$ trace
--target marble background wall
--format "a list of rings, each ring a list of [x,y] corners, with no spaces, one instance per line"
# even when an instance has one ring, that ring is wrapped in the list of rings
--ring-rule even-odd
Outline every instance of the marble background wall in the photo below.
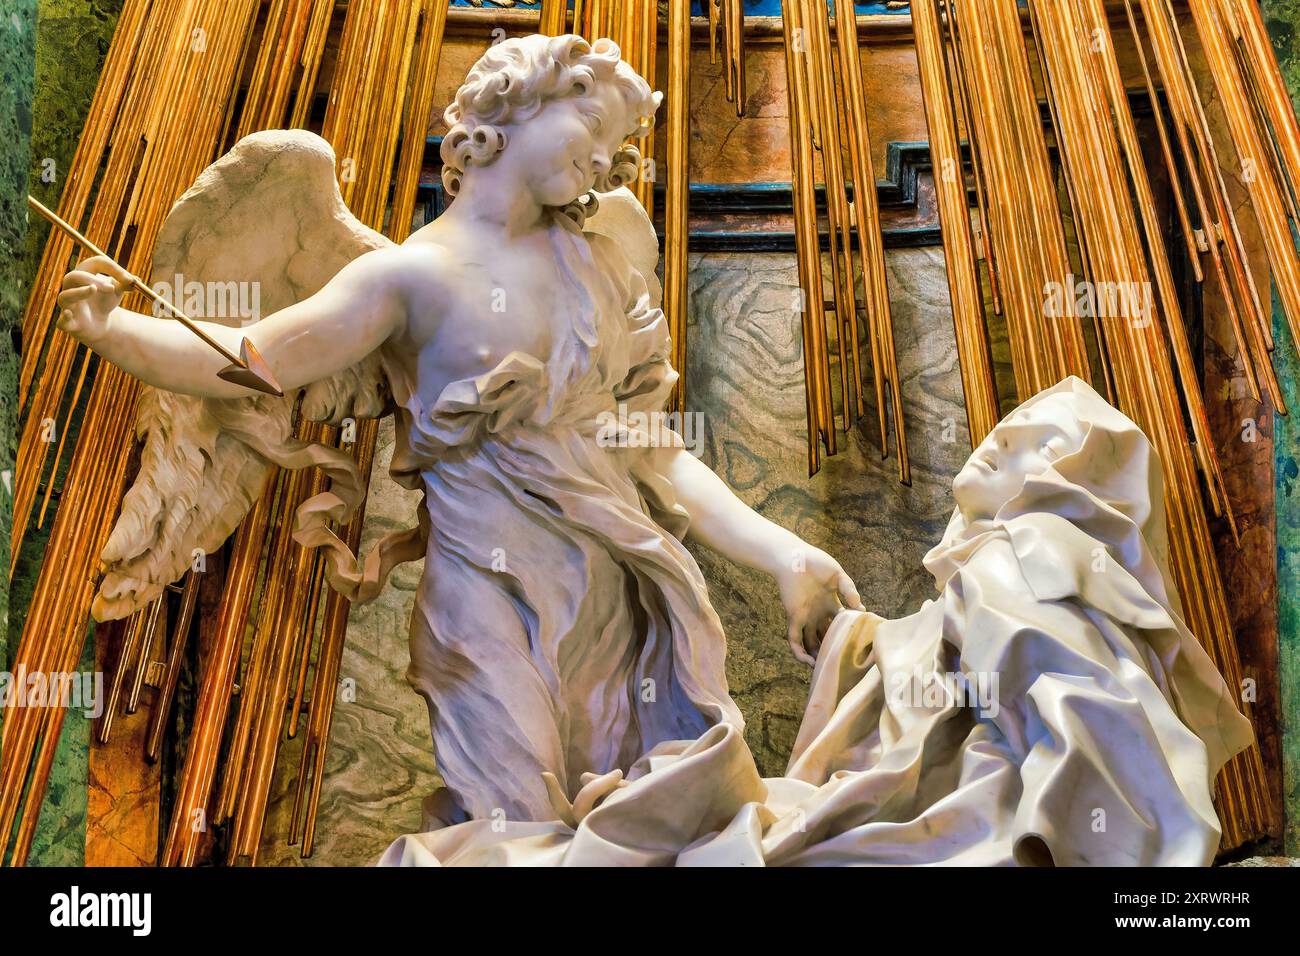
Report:
[[[20,258],[26,235],[25,201],[32,118],[35,52],[36,0],[18,0],[4,4],[0,29],[0,141],[9,145],[0,154],[0,483],[0,559],[6,567],[9,563],[12,511],[11,488],[16,449],[18,358],[12,332],[20,326],[25,284],[21,275]],[[7,666],[8,575],[0,583],[0,671]]]
[[[1278,677],[1282,762],[1282,795],[1284,810],[1283,851],[1289,857],[1300,857],[1300,427],[1294,414],[1275,418],[1274,455],[1278,633]],[[1295,107],[1300,111],[1300,0],[1264,0],[1261,6]],[[1273,356],[1289,408],[1300,406],[1300,355],[1280,349]],[[1286,321],[1274,290],[1274,336],[1276,341],[1287,341]]]
[[[899,484],[895,458],[881,459],[872,411],[811,480],[807,477],[805,405],[800,316],[791,309],[798,280],[793,257],[721,253],[693,258],[687,380],[688,405],[704,415],[705,460],[751,507],[836,557],[857,584],[866,607],[891,618],[912,612],[933,592],[933,581],[920,565],[922,555],[939,539],[951,510],[949,481],[969,453],[942,254],[940,248],[896,249],[886,256],[913,479],[910,487]],[[693,547],[728,633],[728,683],[747,720],[746,737],[764,775],[782,774],[805,706],[809,670],[793,659],[785,642],[786,619],[773,582],[699,547]],[[832,381],[838,383],[838,366],[832,365]]]
[[[688,404],[703,415],[704,458],[749,505],[837,557],[857,583],[866,606],[888,617],[913,612],[933,590],[920,559],[941,534],[951,510],[950,480],[969,453],[941,249],[895,249],[886,256],[913,471],[912,487],[899,485],[894,458],[881,460],[876,439],[857,429],[812,480],[806,474],[804,387],[799,313],[793,311],[798,278],[792,254],[712,254],[692,256],[687,381]],[[419,829],[422,801],[438,784],[423,702],[405,685],[407,625],[422,564],[402,567],[381,599],[352,613],[342,675],[355,681],[355,701],[337,700],[314,855],[307,861],[283,841],[293,800],[293,778],[283,772],[277,783],[260,864],[367,864],[398,834]],[[746,737],[765,776],[783,772],[803,712],[810,671],[793,659],[785,643],[785,616],[772,580],[730,564],[705,548],[693,547],[728,635],[728,680],[747,721]],[[393,435],[386,425],[368,505],[365,545],[394,528],[409,526],[420,499],[385,478]],[[292,743],[279,764],[297,766]]]

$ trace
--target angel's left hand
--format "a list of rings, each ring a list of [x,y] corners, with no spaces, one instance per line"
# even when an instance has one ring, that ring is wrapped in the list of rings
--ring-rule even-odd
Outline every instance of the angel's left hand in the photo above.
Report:
[[[833,618],[844,607],[865,611],[855,585],[838,562],[827,553],[811,546],[805,546],[775,575],[788,619],[787,641],[796,659],[810,666],[814,665],[816,654]]]

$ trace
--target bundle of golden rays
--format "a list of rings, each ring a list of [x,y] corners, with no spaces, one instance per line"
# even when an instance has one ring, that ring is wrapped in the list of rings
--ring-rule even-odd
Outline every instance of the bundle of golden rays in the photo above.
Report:
[[[175,198],[234,140],[258,129],[306,125],[333,18],[341,17],[341,36],[322,133],[338,155],[353,158],[355,174],[340,182],[344,199],[361,222],[381,230],[388,212],[389,237],[400,242],[411,227],[448,7],[444,0],[351,4],[343,11],[331,0],[201,0],[172,4],[126,0],[59,206],[61,218],[80,224],[134,274],[146,274],[157,233]],[[161,863],[188,866],[210,849],[213,823],[231,823],[228,859],[256,861],[279,745],[306,724],[289,838],[310,855],[347,618],[348,603],[325,587],[319,559],[289,538],[296,505],[324,487],[318,473],[274,471],[236,537],[227,566],[217,619],[204,649],[202,676]],[[13,554],[17,556],[43,479],[47,490],[40,517],[61,474],[59,502],[13,666],[29,673],[73,672],[82,656],[99,557],[124,492],[138,383],[51,329],[57,289],[73,248],[64,232],[51,232],[26,312],[19,398],[24,418],[17,471]],[[27,859],[66,709],[13,708],[4,713],[0,782],[0,856],[19,866]],[[166,604],[165,596],[127,621],[98,738],[107,742],[119,706],[134,713]],[[157,759],[185,653],[200,578],[193,571],[185,579],[144,747],[146,759]],[[61,437],[77,413],[81,430],[65,473],[58,468],[65,444],[48,440],[51,423],[62,421]],[[363,474],[369,474],[378,423],[360,422],[353,447]],[[303,422],[298,437],[330,443],[339,441],[332,428]],[[360,541],[361,514],[341,534],[354,549]],[[240,703],[233,723],[228,720],[237,677]],[[237,95],[244,74],[250,76],[242,101]],[[105,171],[91,191],[102,159]],[[224,737],[228,754],[218,767]]]
[[[1112,21],[1100,0],[1030,0],[1027,19],[1012,0],[913,0],[912,12],[970,439],[978,443],[1000,417],[988,332],[991,311],[1007,326],[1016,394],[1020,400],[1072,373],[1093,381],[1152,437],[1165,466],[1172,566],[1188,621],[1232,685],[1242,678],[1199,482],[1204,478],[1210,510],[1232,522],[1153,196],[1112,42],[1119,29],[1135,37],[1194,279],[1212,274],[1224,291],[1247,390],[1284,411],[1269,355],[1274,345],[1265,304],[1253,283],[1219,157],[1236,155],[1291,330],[1300,318],[1300,268],[1293,243],[1300,133],[1256,6],[1251,0],[1188,0],[1192,20],[1180,23],[1168,0],[1125,0]],[[263,128],[306,126],[317,93],[330,94],[322,134],[356,171],[341,187],[357,218],[401,241],[411,226],[448,6],[444,0],[335,4],[333,0],[126,0],[57,211],[133,273],[146,276],[157,234],[173,202],[236,138]],[[290,539],[293,511],[322,487],[318,472],[273,472],[229,550],[215,621],[206,631],[200,682],[161,863],[187,866],[212,854],[214,824],[230,824],[227,860],[256,862],[280,745],[305,723],[289,838],[311,853],[347,619],[348,603],[325,587],[320,561]],[[784,15],[811,475],[837,446],[831,343],[845,430],[867,414],[871,395],[882,454],[892,445],[901,481],[909,481],[908,453],[863,85],[858,25],[849,0],[785,0]],[[126,487],[138,383],[52,328],[59,279],[71,261],[73,242],[57,230],[48,240],[25,315],[19,400],[23,418],[14,501],[13,561],[31,524],[42,525],[56,485],[59,501],[12,669],[35,673],[74,672],[84,650],[99,558]],[[543,0],[536,22],[543,32],[613,37],[632,66],[653,82],[660,38],[665,43],[665,308],[678,370],[686,370],[690,16],[687,0],[670,0],[663,29],[657,0],[577,0],[570,20],[562,0]],[[135,710],[156,643],[167,646],[144,751],[158,758],[200,589],[191,572],[169,623],[165,596],[126,622],[99,738],[108,739],[118,707]],[[0,858],[21,865],[29,854],[66,708],[8,708],[0,731]],[[1156,289],[1150,322],[1109,317],[1046,314],[1043,291],[1049,281],[1073,289],[1073,275]],[[1218,791],[1227,847],[1268,831],[1260,751],[1255,747],[1225,767]],[[742,0],[706,0],[711,48],[721,47],[726,94],[743,113],[745,99]],[[1212,140],[1183,39],[1198,38],[1227,120],[1228,136]],[[1065,190],[1060,201],[1030,62],[1040,64]],[[363,475],[370,470],[378,426],[362,422],[353,447]],[[318,82],[330,32],[341,36],[329,87]],[[825,183],[829,255],[822,259],[816,188]],[[653,211],[655,175],[645,175],[630,188]],[[332,428],[303,422],[299,437],[336,443]],[[972,160],[976,231],[963,168],[963,137]],[[1081,264],[1073,264],[1062,212],[1068,213]],[[81,427],[65,467],[65,439],[76,415]],[[355,551],[363,515],[341,532]],[[640,143],[653,171],[653,142]]]
[[[900,482],[911,483],[875,183],[856,17],[852,0],[834,0],[834,47],[828,4],[819,0],[788,0],[783,5],[798,268],[803,314],[803,342],[808,420],[808,467],[810,476],[820,468],[822,446],[833,456],[838,444],[833,405],[826,313],[833,313],[833,340],[838,344],[843,428],[847,431],[865,413],[860,342],[864,330],[869,343],[881,452],[887,448],[888,419],[891,415]],[[815,189],[819,180],[825,183],[831,294],[826,298]],[[855,260],[864,279],[864,329],[859,325]]]
[[[970,440],[977,445],[1001,417],[988,333],[990,312],[1006,325],[1018,401],[1072,374],[1094,382],[1152,438],[1164,465],[1172,568],[1188,621],[1232,686],[1241,686],[1242,673],[1200,486],[1212,513],[1238,535],[1216,453],[1153,188],[1113,44],[1131,38],[1150,103],[1177,219],[1175,243],[1185,247],[1196,284],[1209,272],[1223,293],[1244,386],[1251,397],[1286,413],[1269,354],[1274,346],[1266,295],[1255,287],[1220,159],[1235,156],[1294,341],[1300,328],[1300,266],[1293,238],[1300,159],[1300,131],[1254,0],[1188,0],[1182,20],[1169,0],[1029,0],[1026,10],[1010,0],[913,0],[911,11]],[[882,453],[886,448],[886,406],[893,420],[900,478],[907,481],[906,445],[880,243],[852,3],[835,0],[833,24],[821,0],[785,0],[784,9],[800,283],[803,289],[810,474],[837,445],[828,340],[837,343],[844,429],[862,413],[858,315],[849,229],[857,230]],[[1217,786],[1226,847],[1268,832],[1269,812],[1260,753],[1256,746],[1227,765]],[[1150,307],[1121,314],[1076,308],[1076,274],[1100,288],[1152,290]],[[1187,52],[1190,40],[1198,41],[1226,119],[1227,135],[1213,140]],[[824,181],[830,243],[827,297],[814,188]],[[976,229],[963,168],[962,135],[969,149]],[[1046,96],[1047,129],[1035,85],[1035,64]],[[1060,181],[1050,157],[1048,133],[1059,156]],[[1066,221],[1077,244],[1078,262],[1071,259]],[[1069,290],[1053,304],[1048,289]]]

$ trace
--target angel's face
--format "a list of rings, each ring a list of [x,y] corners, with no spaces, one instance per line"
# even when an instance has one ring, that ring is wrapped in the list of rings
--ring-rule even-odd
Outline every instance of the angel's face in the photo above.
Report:
[[[953,481],[953,493],[957,506],[968,522],[992,518],[1000,508],[1020,492],[1026,477],[1042,473],[1055,460],[1078,449],[1083,443],[1083,428],[1071,408],[1053,397],[1019,410],[995,427],[975,451]]]
[[[507,145],[501,159],[514,165],[518,177],[540,205],[562,207],[584,195],[611,170],[615,153],[622,147],[629,124],[628,108],[614,84],[598,84],[592,90],[547,102],[540,112],[522,122],[505,126]]]

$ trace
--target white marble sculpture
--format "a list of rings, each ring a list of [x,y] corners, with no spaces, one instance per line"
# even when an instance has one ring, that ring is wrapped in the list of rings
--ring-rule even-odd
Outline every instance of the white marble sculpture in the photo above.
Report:
[[[300,508],[295,538],[331,550],[330,583],[356,601],[374,596],[396,561],[426,557],[412,628],[410,681],[428,702],[438,764],[451,789],[426,833],[400,838],[383,857],[387,864],[1209,863],[1218,841],[1210,788],[1216,770],[1251,739],[1231,693],[1182,622],[1167,572],[1160,466],[1143,434],[1074,378],[1026,402],[988,437],[953,483],[957,509],[943,541],[926,557],[940,594],[911,617],[889,622],[863,611],[851,583],[831,558],[756,515],[665,431],[634,435],[675,381],[654,272],[659,250],[650,222],[620,182],[636,166],[623,138],[647,130],[658,100],[605,42],[533,37],[492,47],[448,108],[445,186],[456,199],[443,216],[397,247],[355,221],[340,201],[330,147],[309,133],[280,131],[250,136],[204,174],[173,210],[159,240],[153,281],[257,282],[267,319],[242,328],[216,321],[207,328],[233,348],[247,334],[291,398],[254,394],[216,377],[224,362],[173,322],[123,311],[111,264],[90,259],[66,278],[61,326],[148,384],[140,410],[141,469],[107,547],[96,616],[121,617],[152,599],[201,552],[219,547],[247,511],[270,464],[322,467],[332,485]],[[786,777],[760,779],[723,677],[724,635],[684,536],[775,576],[790,618],[789,643],[806,660],[821,647],[806,713]],[[359,506],[361,482],[347,453],[292,439],[291,395],[300,389],[307,418],[337,422],[394,412],[398,422],[393,477],[425,494],[416,529],[389,537],[359,564],[330,528]]]
[[[322,467],[332,484],[297,513],[296,540],[330,549],[329,582],[356,601],[373,597],[396,561],[427,558],[412,623],[410,681],[429,706],[437,763],[453,797],[440,804],[441,819],[548,821],[579,816],[648,750],[743,724],[724,677],[725,638],[699,569],[681,541],[687,536],[776,578],[789,618],[788,643],[808,663],[840,605],[861,606],[852,583],[833,559],[749,510],[714,474],[662,430],[637,435],[646,414],[661,409],[676,378],[654,272],[659,252],[653,227],[623,184],[638,168],[625,138],[647,133],[660,100],[605,41],[535,36],[495,44],[472,70],[446,114],[451,128],[442,146],[449,211],[398,246],[356,222],[340,199],[329,145],[306,132],[276,131],[246,137],[180,199],[161,232],[152,282],[256,283],[267,318],[242,328],[233,317],[210,316],[205,329],[235,350],[246,334],[290,397],[257,394],[217,378],[223,360],[172,321],[121,310],[122,275],[105,259],[83,261],[63,282],[61,327],[148,385],[137,422],[143,445],[140,471],[104,554],[106,574],[93,609],[99,620],[124,616],[151,600],[190,566],[193,554],[221,546],[258,495],[269,464]],[[360,502],[361,482],[347,453],[294,440],[290,430],[293,395],[301,389],[306,417],[336,423],[393,412],[398,419],[393,478],[425,493],[417,529],[390,537],[359,564],[329,526],[349,519]]]
[[[1029,400],[999,424],[969,459],[954,483],[955,511],[942,541],[924,558],[940,593],[912,616],[893,621],[846,609],[832,626],[816,663],[810,697],[786,776],[763,780],[735,727],[720,723],[696,739],[661,745],[635,765],[625,779],[602,783],[557,821],[495,825],[479,821],[398,839],[383,857],[385,864],[812,865],[838,864],[1207,865],[1218,848],[1219,826],[1211,801],[1212,779],[1225,761],[1248,745],[1253,735],[1231,692],[1182,621],[1167,570],[1161,471],[1152,447],[1140,430],[1080,380],[1071,378]]]

